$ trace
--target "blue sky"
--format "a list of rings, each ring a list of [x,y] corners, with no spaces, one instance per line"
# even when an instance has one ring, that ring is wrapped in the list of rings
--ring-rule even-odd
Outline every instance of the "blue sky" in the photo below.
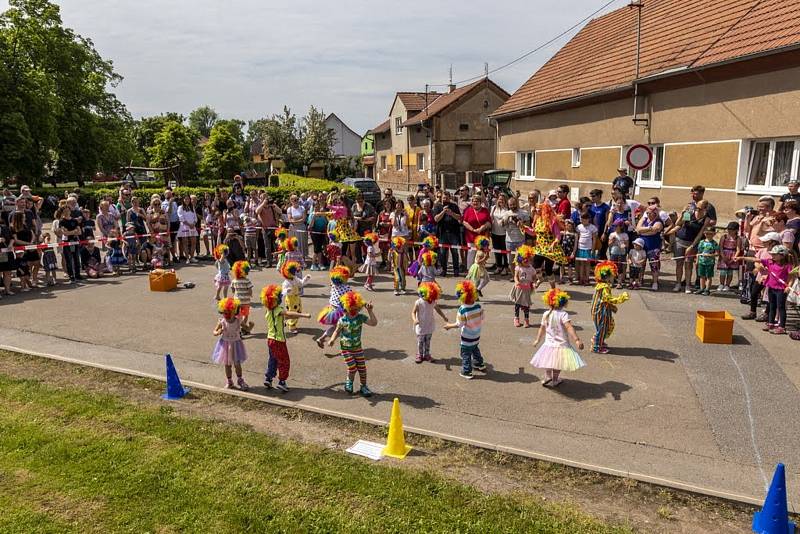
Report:
[[[354,130],[361,133],[385,120],[396,90],[423,91],[426,84],[446,84],[451,63],[455,82],[482,73],[484,61],[495,68],[550,39],[603,5],[604,0],[495,0],[491,2],[441,0],[369,1],[348,0],[324,1],[294,0],[59,0],[65,25],[92,39],[101,55],[112,61],[124,80],[116,91],[135,118],[173,110],[185,114],[200,105],[211,105],[225,118],[255,119],[280,112],[285,104],[301,115],[311,104],[338,115]],[[569,35],[514,66],[491,76],[495,81],[512,93],[568,39]],[[619,0],[605,11],[626,5]],[[7,1],[0,0],[0,10],[7,9]]]

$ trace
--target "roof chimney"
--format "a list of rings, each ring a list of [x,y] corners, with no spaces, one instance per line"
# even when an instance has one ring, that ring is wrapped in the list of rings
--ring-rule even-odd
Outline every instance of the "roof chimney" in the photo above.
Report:
[[[456,85],[451,83],[448,87],[449,89],[449,93],[451,93],[455,91],[456,89]]]

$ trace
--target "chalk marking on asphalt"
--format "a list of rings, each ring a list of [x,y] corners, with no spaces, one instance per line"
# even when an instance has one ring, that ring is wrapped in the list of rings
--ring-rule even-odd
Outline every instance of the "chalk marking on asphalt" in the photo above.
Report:
[[[534,451],[452,435],[436,431],[410,426],[404,426],[407,432],[515,455],[537,460],[564,465],[578,469],[593,471],[616,477],[629,478],[642,482],[744,503],[754,505],[762,505],[764,500],[758,497],[742,495],[691,484],[675,480],[593,464],[581,462]],[[388,425],[387,421],[332,410],[254,393],[239,391],[182,379],[183,384],[202,390],[259,401],[278,406],[303,410],[310,412],[384,427]],[[165,376],[129,369],[16,347],[11,345],[0,344],[0,350],[22,353],[64,362],[165,382]]]
[[[758,468],[763,480],[765,491],[768,489],[769,485],[766,474],[764,470],[762,457],[756,441],[755,432],[755,425],[752,413],[752,406],[749,386],[745,378],[741,368],[730,349],[729,348],[728,353],[738,372],[744,390],[745,396],[746,412],[748,418],[751,442]]]

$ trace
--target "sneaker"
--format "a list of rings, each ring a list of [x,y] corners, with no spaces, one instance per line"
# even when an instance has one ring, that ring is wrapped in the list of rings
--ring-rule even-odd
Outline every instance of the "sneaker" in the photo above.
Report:
[[[196,258],[194,257],[190,259],[190,262],[194,264],[199,263],[199,260]]]
[[[597,349],[592,349],[592,352],[595,353],[601,354],[605,354],[609,353],[609,349],[606,347],[601,347]]]
[[[689,287],[688,286],[685,290],[685,294],[692,294],[693,292],[693,290]]]
[[[233,383],[232,379],[227,379],[226,381],[225,388],[228,389],[235,389],[234,383]]]
[[[348,394],[352,394],[354,390],[353,387],[353,383],[351,380],[347,379],[344,385],[344,389]]]
[[[487,371],[487,366],[484,364],[480,364],[482,365],[473,365],[473,369],[478,371],[485,372]]]
[[[470,380],[474,379],[472,373],[464,373],[463,371],[459,373],[459,377],[460,376],[465,379]]]
[[[756,314],[755,312],[751,312],[741,316],[741,319],[746,320],[753,320],[756,318]]]
[[[423,356],[418,354],[415,358],[415,363],[419,364],[423,362]]]
[[[710,296],[711,292],[710,293],[710,289],[707,288],[701,293],[706,296]]]
[[[240,390],[245,391],[249,390],[249,386],[242,377],[239,377],[237,381],[238,386]]]
[[[427,362],[431,362],[431,363],[435,361],[430,355],[427,355],[423,357],[423,360]]]
[[[726,285],[722,286],[722,292],[726,292],[730,291],[730,287]]]
[[[267,389],[271,389],[273,388],[272,379],[265,379],[265,380],[263,383],[263,384]]]
[[[399,296],[400,294],[400,292],[396,290],[395,289],[394,294],[395,296]]]
[[[756,317],[755,320],[757,322],[766,322],[768,318],[767,314],[765,312]]]
[[[722,292],[727,291],[727,287],[721,284],[720,284],[717,289],[718,292]]]
[[[762,328],[762,331],[768,332],[772,330],[774,326],[768,323]]]
[[[678,284],[677,284],[673,287],[672,291],[677,293],[681,291],[681,286]]]
[[[514,326],[518,328],[522,326],[521,325],[520,321],[518,317],[515,317],[514,320]]]
[[[785,328],[779,326],[775,326],[771,331],[772,334],[781,335],[787,334]]]
[[[364,397],[371,397],[372,393],[370,389],[364,384],[362,384],[360,388],[359,393]]]
[[[280,380],[277,384],[276,388],[285,393],[289,391],[289,389],[286,383],[287,382]]]

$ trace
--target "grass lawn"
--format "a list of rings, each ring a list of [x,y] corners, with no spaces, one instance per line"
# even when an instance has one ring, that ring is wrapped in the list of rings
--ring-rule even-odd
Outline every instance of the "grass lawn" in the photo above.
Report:
[[[167,402],[159,408],[143,407],[114,396],[87,393],[77,388],[57,388],[0,374],[0,532],[87,532],[98,531],[167,532],[481,532],[628,532],[623,528],[602,524],[575,510],[513,495],[488,495],[466,485],[429,473],[422,473],[373,463],[319,447],[285,441],[255,432],[246,427],[175,415]]]

